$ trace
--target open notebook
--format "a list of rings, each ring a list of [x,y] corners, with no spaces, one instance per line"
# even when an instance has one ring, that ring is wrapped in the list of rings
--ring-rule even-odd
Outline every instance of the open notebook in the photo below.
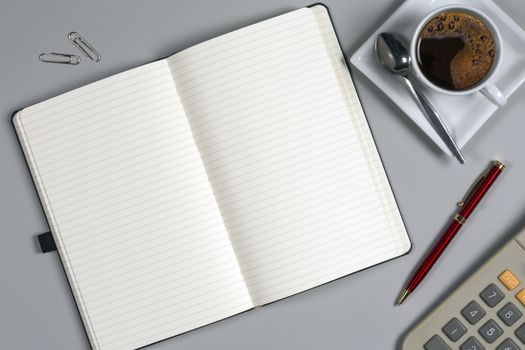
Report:
[[[408,252],[410,243],[327,12],[321,4],[298,10],[249,26],[184,50],[165,59],[123,72],[16,112],[13,120],[93,349],[129,349],[138,348],[300,292]]]

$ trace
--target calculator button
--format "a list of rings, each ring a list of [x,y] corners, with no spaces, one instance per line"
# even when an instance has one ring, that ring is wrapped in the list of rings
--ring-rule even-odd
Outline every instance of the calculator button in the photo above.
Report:
[[[516,329],[515,334],[518,339],[524,344],[525,344],[525,323],[520,326],[520,327]]]
[[[493,320],[488,320],[479,330],[480,335],[486,340],[484,341],[486,341],[491,344],[494,342],[502,335],[503,331],[497,323]]]
[[[520,283],[520,282],[516,276],[509,270],[504,270],[498,277],[499,280],[504,284],[506,288],[510,291],[514,290]]]
[[[470,337],[460,346],[460,350],[483,350],[485,349],[479,341],[474,337]]]
[[[525,306],[525,289],[523,289],[518,293],[517,293],[516,297],[521,303],[521,304]]]
[[[504,295],[502,291],[494,284],[491,284],[483,290],[480,294],[481,299],[490,307],[493,307],[497,305],[504,297]]]
[[[459,339],[466,333],[466,329],[462,323],[456,318],[454,318],[448,322],[443,328],[443,331],[451,341],[455,342]]]
[[[510,326],[517,322],[518,320],[522,315],[522,314],[517,308],[514,304],[509,302],[497,313],[498,317],[508,326]]]
[[[475,301],[471,301],[461,312],[461,313],[470,324],[473,325],[475,324],[484,317],[486,313],[485,312],[481,306]]]
[[[440,336],[436,335],[430,339],[424,346],[424,350],[451,350],[451,349],[444,341]]]
[[[512,339],[508,338],[495,349],[497,350],[521,350],[518,346]]]

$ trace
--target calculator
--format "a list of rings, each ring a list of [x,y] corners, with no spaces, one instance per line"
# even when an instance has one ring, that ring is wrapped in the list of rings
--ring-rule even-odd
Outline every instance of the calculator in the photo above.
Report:
[[[506,244],[436,308],[409,332],[403,342],[402,350],[525,350],[525,228]]]

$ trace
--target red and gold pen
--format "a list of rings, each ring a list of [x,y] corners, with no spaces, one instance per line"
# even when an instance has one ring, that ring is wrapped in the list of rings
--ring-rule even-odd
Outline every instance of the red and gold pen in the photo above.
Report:
[[[397,301],[396,305],[402,304],[407,298],[417,287],[422,281],[466,221],[501,173],[505,166],[501,161],[493,161],[489,169],[481,175],[477,182],[472,186],[463,200],[458,203],[458,209],[453,218],[451,223],[417,269],[407,286],[403,291]]]

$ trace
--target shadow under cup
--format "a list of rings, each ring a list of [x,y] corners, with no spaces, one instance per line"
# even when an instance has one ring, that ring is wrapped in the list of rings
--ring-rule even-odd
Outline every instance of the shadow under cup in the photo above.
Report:
[[[423,76],[435,87],[453,93],[470,92],[483,85],[494,72],[498,62],[500,53],[499,41],[493,25],[482,15],[468,9],[460,8],[442,8],[427,17],[417,31],[415,54],[418,68]]]

